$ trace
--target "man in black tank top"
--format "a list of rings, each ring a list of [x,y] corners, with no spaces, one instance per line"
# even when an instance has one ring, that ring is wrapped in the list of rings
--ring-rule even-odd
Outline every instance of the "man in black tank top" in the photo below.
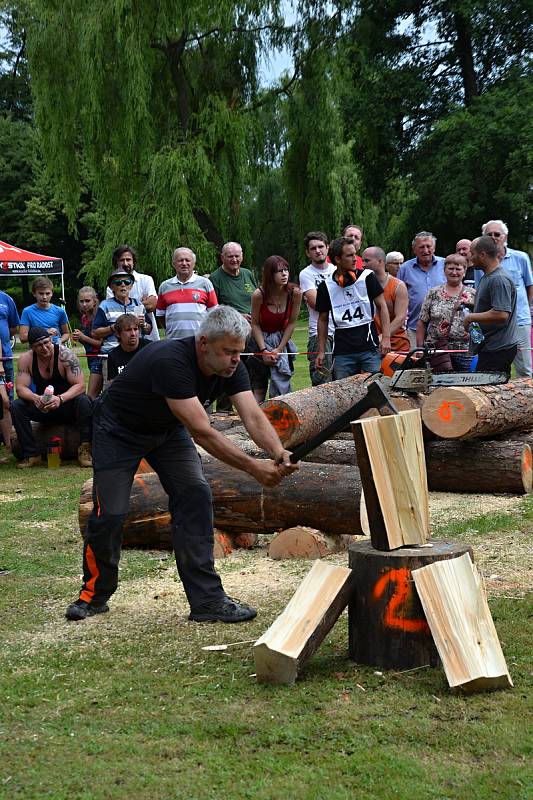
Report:
[[[92,402],[86,394],[83,373],[77,356],[67,348],[53,344],[49,333],[42,327],[29,328],[28,339],[30,350],[22,355],[19,360],[16,387],[18,398],[11,405],[12,418],[22,452],[22,460],[16,465],[19,469],[42,465],[42,459],[32,431],[31,421],[50,423],[68,423],[77,425],[80,433],[80,444],[78,450],[78,460],[81,467],[92,467],[91,448],[92,428]],[[45,395],[45,388],[53,386],[53,394]]]

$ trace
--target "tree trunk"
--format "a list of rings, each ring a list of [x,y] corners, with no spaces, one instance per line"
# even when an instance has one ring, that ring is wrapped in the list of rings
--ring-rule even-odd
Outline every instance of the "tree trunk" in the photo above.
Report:
[[[439,491],[473,493],[503,493],[520,494],[532,492],[532,453],[530,445],[526,440],[514,439],[503,441],[496,440],[470,441],[434,441],[426,445],[426,461],[429,491]],[[529,437],[533,442],[533,436],[529,433]]]
[[[529,378],[522,378],[506,384],[473,388],[443,387],[435,390],[425,401],[422,408],[422,418],[425,425],[434,433],[443,438],[469,439],[474,438],[491,437],[511,431],[531,428],[533,417],[533,381]]]
[[[414,587],[411,571],[436,561],[455,558],[471,551],[471,547],[456,542],[432,541],[431,546],[403,548],[387,552],[375,550],[369,540],[355,542],[349,548],[349,565],[354,572],[356,587],[349,604],[349,657],[359,663],[389,669],[407,670],[425,666],[439,666],[439,657],[419,599]]]
[[[369,375],[357,375],[315,387],[311,387],[269,400],[261,404],[262,409],[278,434],[285,447],[289,449],[306,441],[317,434],[367,394],[366,379]],[[424,396],[420,395],[416,397],[401,395],[391,397],[399,410],[407,410],[420,407]],[[363,418],[378,415],[378,410],[370,410]],[[383,409],[383,415],[391,413],[388,409]]]
[[[332,534],[360,534],[359,509],[360,485],[358,470],[335,465],[302,464],[299,471],[283,480],[275,489],[265,489],[249,476],[214,459],[204,463],[204,473],[212,489],[215,527],[225,532],[270,534],[298,525],[305,525]],[[136,475],[133,483],[128,516],[124,525],[124,546],[171,549],[171,531],[167,497],[155,472]],[[87,481],[82,488],[79,512],[80,530],[84,530],[88,516],[92,508],[92,481]]]
[[[460,11],[455,10],[453,14],[453,20],[457,36],[454,50],[458,57],[463,85],[465,107],[471,105],[473,99],[479,94],[477,84],[477,78],[474,65],[471,31],[471,28],[468,20]]]

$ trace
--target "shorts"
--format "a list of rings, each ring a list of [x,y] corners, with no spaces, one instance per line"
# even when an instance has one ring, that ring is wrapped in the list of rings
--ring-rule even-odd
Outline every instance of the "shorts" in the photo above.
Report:
[[[102,375],[102,359],[99,357],[88,357],[87,360],[88,367],[91,374],[95,374]]]

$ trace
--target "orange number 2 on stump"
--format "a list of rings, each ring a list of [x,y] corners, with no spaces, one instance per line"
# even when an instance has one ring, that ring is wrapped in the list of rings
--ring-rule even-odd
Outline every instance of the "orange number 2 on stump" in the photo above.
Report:
[[[382,596],[390,581],[395,584],[395,589],[386,606],[384,616],[384,623],[385,627],[402,630],[406,632],[430,634],[430,629],[425,619],[407,619],[402,614],[402,610],[412,596],[412,588],[409,569],[404,567],[387,571],[377,582],[373,591],[373,599],[377,601]]]

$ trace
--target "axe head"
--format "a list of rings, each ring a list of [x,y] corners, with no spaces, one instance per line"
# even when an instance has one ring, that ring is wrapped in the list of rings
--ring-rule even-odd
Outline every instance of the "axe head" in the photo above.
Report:
[[[367,397],[378,410],[382,409],[384,407],[388,407],[394,414],[398,414],[399,411],[384,389],[379,380],[371,382],[367,392]]]

